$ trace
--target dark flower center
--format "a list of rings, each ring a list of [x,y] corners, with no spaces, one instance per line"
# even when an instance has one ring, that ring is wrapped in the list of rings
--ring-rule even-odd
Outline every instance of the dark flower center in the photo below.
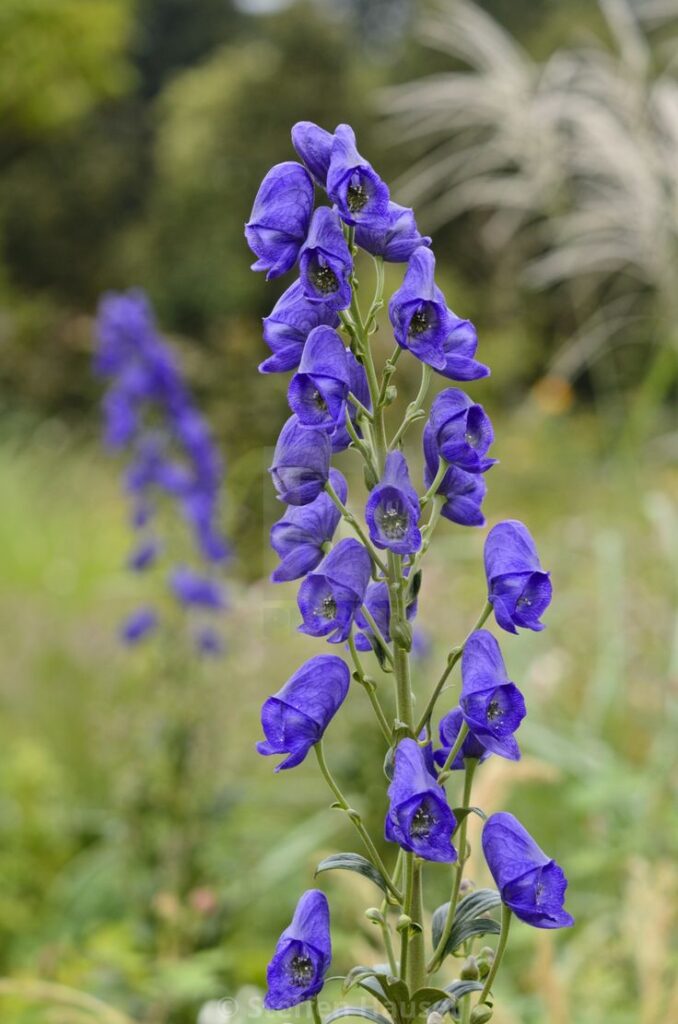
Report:
[[[315,288],[323,295],[332,293],[338,290],[339,284],[337,276],[329,267],[318,264],[310,269],[309,274],[310,279]]]
[[[531,607],[532,603],[531,599],[525,596],[521,596],[516,603],[518,608]]]
[[[503,710],[498,700],[493,699],[488,703],[487,716],[488,721],[492,722],[503,717]]]
[[[353,213],[360,212],[365,206],[369,199],[369,195],[365,185],[355,175],[347,190],[347,204],[349,211]]]
[[[304,987],[313,979],[314,973],[313,961],[307,955],[295,955],[291,961],[289,970],[292,982],[295,986]]]
[[[434,819],[430,812],[422,805],[418,808],[413,817],[410,829],[411,836],[415,838],[427,838],[434,823]]]
[[[380,527],[387,538],[395,540],[400,539],[404,536],[407,530],[408,522],[408,518],[406,514],[395,505],[391,504],[379,512],[378,519]]]
[[[323,412],[327,412],[327,404],[318,389],[315,389],[311,396],[311,400],[313,404],[319,411]]]
[[[337,610],[336,602],[333,596],[329,595],[324,598],[319,606],[316,610],[319,616],[328,620],[335,619]]]
[[[427,330],[431,323],[431,318],[428,309],[424,306],[420,306],[414,314],[411,319],[408,331],[409,336],[418,336],[422,334]]]

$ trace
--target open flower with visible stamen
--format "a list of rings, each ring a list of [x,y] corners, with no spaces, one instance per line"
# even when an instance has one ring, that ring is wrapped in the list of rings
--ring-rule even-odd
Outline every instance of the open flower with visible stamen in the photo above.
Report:
[[[338,423],[343,424],[345,407],[350,385],[350,370],[344,343],[336,331],[326,326],[318,326],[309,333],[303,352],[298,371],[291,379],[288,390],[288,399],[290,407],[304,426],[321,428],[332,431]]]
[[[339,542],[322,561],[315,571],[309,574],[300,586],[297,601],[303,622],[298,630],[312,636],[327,637],[329,643],[343,643],[348,638],[354,619],[364,600],[371,571],[371,560],[366,548],[356,540],[348,538]]]
[[[330,309],[337,311],[347,309],[351,301],[351,290],[350,277],[353,266],[351,254],[343,234],[338,214],[329,207],[319,207],[314,211],[307,238],[299,254],[300,278],[307,299],[324,303]]]
[[[418,524],[420,513],[420,507],[417,493],[411,484],[406,460],[401,451],[393,451],[387,456],[381,481],[371,492],[366,505],[365,516],[372,540],[377,547],[390,550],[398,554],[413,554],[421,548],[422,539]]]
[[[444,369],[446,364],[445,343],[453,324],[443,293],[435,284],[435,258],[430,249],[420,245],[410,256],[402,285],[393,295],[389,303],[389,316],[397,343],[423,362],[440,371]]]
[[[498,643],[487,630],[478,630],[471,635],[465,644],[462,659],[462,682],[460,705],[465,720],[470,730],[489,751],[512,760],[519,760],[520,751],[514,735],[526,714],[525,702],[522,694],[516,685],[509,680]]]
[[[389,189],[367,161],[357,152],[355,135],[350,125],[342,124],[336,128],[333,139],[326,185],[328,195],[335,204],[343,221],[349,225],[379,226],[386,223],[389,200]]]
[[[275,953],[267,968],[267,980],[268,990],[264,1000],[264,1007],[269,1010],[279,1010],[288,1009],[310,999],[321,990],[332,956],[328,902],[321,890],[308,890],[300,898],[291,923],[282,933],[277,943]]]
[[[395,752],[393,777],[388,792],[390,803],[385,825],[385,838],[400,845],[403,849],[429,861],[450,862],[457,860],[457,852],[452,844],[452,837],[456,828],[456,819],[447,802],[444,790],[427,769],[425,753],[415,740],[406,737],[398,745]]]
[[[563,906],[567,880],[562,868],[544,853],[520,822],[511,813],[499,812],[490,816],[483,826],[482,841],[484,855],[503,902],[521,920],[535,927],[550,929],[573,926],[574,920]]]

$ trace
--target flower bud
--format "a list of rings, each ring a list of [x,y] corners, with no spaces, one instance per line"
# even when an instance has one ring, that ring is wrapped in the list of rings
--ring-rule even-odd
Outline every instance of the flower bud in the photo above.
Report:
[[[404,621],[398,621],[392,628],[392,638],[398,646],[407,651],[410,651],[412,646],[412,628],[406,620]]]
[[[475,1007],[470,1016],[470,1024],[484,1024],[491,1020],[493,1013],[492,1009],[484,1004]]]
[[[477,962],[474,956],[469,956],[462,966],[460,973],[460,979],[465,980],[478,980],[480,974]]]
[[[442,1015],[437,1011],[431,1011],[428,1016],[426,1024],[444,1024],[444,1019]]]
[[[377,907],[370,907],[365,912],[365,917],[370,921],[375,924],[381,925],[384,924],[384,917]]]
[[[392,781],[394,770],[394,763],[395,751],[393,747],[387,751],[384,761],[383,767],[384,773],[389,782]]]
[[[411,917],[405,914],[401,914],[399,918],[396,926],[396,930],[401,933],[409,929],[412,923]]]
[[[384,398],[384,406],[391,405],[397,396],[397,389],[394,385],[390,385],[385,389]]]
[[[469,879],[463,879],[460,885],[459,893],[462,897],[467,895],[472,892],[475,888],[475,884]]]
[[[479,955],[483,958],[491,962],[494,960],[495,955],[495,951],[493,947],[486,946],[481,948]]]
[[[374,470],[371,466],[365,465],[363,474],[365,486],[368,491],[372,491],[378,483],[378,477]]]
[[[487,960],[482,959],[478,959],[477,964],[480,977],[482,979],[486,978],[489,973],[490,969],[490,965]]]

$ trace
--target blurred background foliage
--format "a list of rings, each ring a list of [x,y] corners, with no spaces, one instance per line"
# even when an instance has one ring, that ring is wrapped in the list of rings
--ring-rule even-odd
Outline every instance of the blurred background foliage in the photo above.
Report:
[[[479,800],[490,810],[506,805],[521,816],[568,868],[578,928],[562,938],[518,931],[496,1024],[645,1024],[678,1016],[670,937],[678,885],[675,835],[669,825],[677,711],[670,688],[678,672],[676,414],[678,235],[678,2],[669,0],[488,0],[475,6],[453,0],[264,0],[1,0],[0,15],[0,609],[3,660],[0,791],[0,1019],[24,1024],[138,1021],[142,1024],[222,1024],[212,1001],[262,983],[271,944],[320,856],[352,838],[329,811],[311,768],[297,768],[292,787],[253,756],[260,702],[312,649],[297,635],[293,594],[269,585],[268,525],[279,515],[266,478],[269,450],[285,412],[285,383],[255,373],[264,352],[259,323],[283,287],[251,274],[242,230],[258,183],[270,164],[293,157],[288,130],[297,119],[353,123],[363,149],[434,238],[441,282],[455,311],[475,319],[493,377],[472,390],[496,419],[500,464],[491,475],[487,514],[527,518],[554,573],[557,596],[545,634],[505,643],[509,668],[531,697],[520,768],[489,763]],[[116,468],[97,448],[99,393],[91,375],[92,317],[101,291],[134,285],[147,288],[228,457],[227,528],[236,546],[228,660],[171,674],[152,649],[131,657],[115,650],[115,623],[137,598],[121,567],[128,547]],[[448,528],[421,599],[433,653],[417,670],[421,688],[471,621],[482,596],[480,535]],[[381,752],[357,696],[331,739],[337,772],[381,830]],[[356,912],[375,898],[352,879],[329,878],[337,926],[337,968],[375,957],[371,925],[355,928]],[[398,368],[402,400],[416,387],[416,368]]]

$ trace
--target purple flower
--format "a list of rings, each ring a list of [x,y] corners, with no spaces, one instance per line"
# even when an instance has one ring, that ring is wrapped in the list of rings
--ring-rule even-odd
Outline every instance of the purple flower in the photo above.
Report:
[[[362,248],[373,255],[382,257],[386,262],[407,262],[415,250],[421,246],[430,247],[431,238],[420,234],[417,227],[413,210],[399,205],[394,202],[389,202],[385,219],[372,226],[358,224],[356,228],[355,241]]]
[[[209,626],[204,626],[198,630],[195,636],[195,644],[199,653],[205,656],[214,657],[220,656],[224,651],[223,641],[220,634],[213,628]]]
[[[443,347],[445,355],[445,365],[439,372],[446,378],[457,381],[471,381],[489,376],[490,372],[489,368],[474,358],[478,343],[477,335],[474,325],[468,320],[458,318],[452,311],[448,310],[451,323],[450,329],[443,343]]]
[[[389,190],[371,166],[357,151],[354,131],[347,124],[336,127],[332,144],[330,163],[327,173],[327,193],[331,200],[335,203],[344,222],[350,225],[378,226],[386,221],[389,201]]]
[[[325,189],[332,150],[334,135],[312,122],[302,120],[294,125],[291,132],[292,142],[297,153],[303,161],[318,185]]]
[[[452,465],[471,473],[482,473],[496,463],[495,459],[487,458],[486,454],[494,439],[494,432],[489,418],[479,404],[474,404],[466,394],[458,389],[449,388],[440,393],[432,404],[429,420],[425,429],[425,450],[427,454],[427,462],[432,462],[436,454]]]
[[[408,468],[404,455],[399,450],[388,453],[381,481],[371,492],[366,505],[365,515],[371,538],[375,545],[382,549],[388,549],[398,554],[412,554],[420,549],[422,540],[418,525],[420,509],[418,496],[410,481]]]
[[[288,391],[289,406],[303,425],[332,431],[336,424],[343,421],[345,405],[349,389],[350,374],[346,348],[339,334],[332,327],[320,326],[310,332],[300,361],[299,370],[291,380]]]
[[[349,390],[370,412],[372,407],[366,372],[364,367],[356,358],[350,350],[346,348],[346,355],[349,377]],[[349,417],[355,428],[358,436],[362,436],[357,423],[357,410],[354,404],[350,401],[346,404],[343,419],[339,420],[330,436],[332,447],[332,452],[336,453],[345,450],[351,443],[351,438],[346,427],[345,416],[347,409]]]
[[[575,919],[563,908],[567,880],[561,867],[543,852],[526,830],[514,816],[504,811],[490,816],[483,826],[482,841],[484,855],[503,902],[519,919],[535,927],[542,928],[571,927]]]
[[[310,332],[321,324],[335,328],[340,322],[337,312],[324,302],[308,298],[301,281],[297,280],[279,298],[270,315],[263,320],[263,337],[273,354],[259,365],[259,371],[263,373],[284,372],[298,367],[306,340]]]
[[[134,289],[125,294],[108,293],[103,296],[99,304],[97,315],[97,347],[94,360],[94,368],[97,373],[106,376],[117,375],[129,365],[130,361],[136,360],[149,344],[154,344],[156,339],[156,330],[152,307],[142,290]]]
[[[398,843],[403,849],[429,861],[450,862],[457,860],[457,852],[451,843],[456,826],[456,819],[447,802],[444,791],[427,769],[424,751],[415,740],[407,738],[401,741],[395,751],[393,778],[388,790],[390,805],[385,824],[385,836],[387,840]]]
[[[153,538],[144,541],[137,546],[128,559],[128,568],[137,572],[141,572],[151,567],[156,561],[160,546],[157,540]]]
[[[353,265],[351,255],[342,231],[340,221],[336,212],[328,207],[319,207],[313,215],[307,239],[300,252],[300,279],[307,298],[324,303],[326,307],[336,311],[346,309],[351,303],[351,290],[350,277]]]
[[[280,935],[273,958],[267,968],[267,978],[268,990],[264,1000],[264,1007],[269,1010],[279,1010],[291,1008],[315,996],[321,989],[332,957],[328,904],[325,895],[320,890],[308,890],[302,896],[297,905],[291,925]]]
[[[182,604],[198,606],[216,610],[220,610],[226,607],[225,595],[221,584],[215,580],[207,578],[186,567],[182,566],[177,568],[170,574],[170,586],[175,596]]]
[[[435,258],[430,249],[420,245],[410,256],[402,285],[393,295],[389,304],[389,315],[396,340],[400,346],[411,351],[413,355],[437,370],[444,370],[446,365],[445,342],[450,332],[452,321],[442,291],[434,284]]]
[[[363,604],[372,616],[380,630],[386,642],[390,642],[390,620],[391,614],[389,592],[385,581],[371,581],[368,586]],[[355,632],[355,641],[357,649],[361,651],[368,651],[374,648],[374,639],[372,630],[361,609],[357,614],[355,620],[355,625],[360,632]],[[417,608],[417,603],[415,598],[408,605],[406,611],[406,617],[409,622],[416,616]]]
[[[526,714],[525,702],[522,694],[516,685],[509,680],[498,643],[487,630],[478,630],[471,635],[465,645],[462,657],[462,681],[460,704],[465,720],[471,732],[490,751],[511,760],[519,760],[520,751],[514,735]]]
[[[477,473],[470,473],[455,466],[449,466],[438,488],[437,493],[445,496],[446,500],[441,511],[442,516],[458,524],[465,526],[481,526],[486,521],[481,508],[487,489],[483,476]],[[428,421],[423,432],[423,444],[425,459],[424,482],[426,489],[430,487],[437,474],[439,463],[439,453],[434,427]]]
[[[157,616],[153,609],[147,608],[141,608],[129,615],[122,625],[120,631],[120,637],[124,644],[132,646],[138,643],[151,633],[157,629],[158,623]]]
[[[331,643],[344,642],[348,638],[355,615],[363,603],[371,571],[371,560],[367,551],[357,540],[343,539],[335,546],[312,573],[307,576],[300,586],[297,600],[303,623],[298,630],[309,635],[319,637],[326,636]]]
[[[286,422],[279,436],[273,458],[273,463],[269,470],[279,498],[288,504],[295,505],[305,505],[313,501],[322,490],[329,477],[331,446],[327,432],[323,430],[303,427],[294,414]]]
[[[313,502],[300,507],[290,507],[281,519],[272,526],[270,537],[272,546],[281,559],[281,564],[276,568],[271,577],[273,582],[284,582],[298,579],[317,567],[322,560],[324,545],[332,540],[341,516],[339,511],[327,493],[321,492]],[[337,469],[331,469],[329,480],[342,502],[346,501],[348,489],[345,479]]]
[[[267,271],[267,280],[277,277],[287,272],[295,264],[308,230],[314,199],[313,184],[307,170],[298,163],[289,161],[275,165],[265,176],[256,196],[249,221],[245,227],[245,236],[250,247],[258,258],[251,269]]]
[[[455,743],[464,719],[462,709],[458,707],[453,709],[440,720],[439,727],[439,732],[441,748],[435,751],[434,758],[436,764],[442,767],[445,763],[450,752]],[[465,766],[465,759],[476,759],[480,762],[484,761],[491,755],[491,751],[487,748],[473,732],[469,731],[464,740],[461,747],[450,766],[450,770],[463,770]]]
[[[549,573],[542,570],[534,541],[524,524],[515,520],[506,520],[494,526],[486,539],[484,553],[485,569],[488,585],[488,599],[493,606],[497,623],[508,632],[517,633],[517,627],[540,631],[545,626],[538,620],[551,602],[552,590]]]
[[[289,679],[277,694],[268,698],[262,707],[261,720],[266,740],[257,744],[258,752],[265,755],[287,754],[286,759],[276,767],[276,771],[295,767],[304,760],[312,746],[319,742],[332,719],[347,696],[350,683],[350,670],[341,658],[331,655],[322,655],[311,658]]]

